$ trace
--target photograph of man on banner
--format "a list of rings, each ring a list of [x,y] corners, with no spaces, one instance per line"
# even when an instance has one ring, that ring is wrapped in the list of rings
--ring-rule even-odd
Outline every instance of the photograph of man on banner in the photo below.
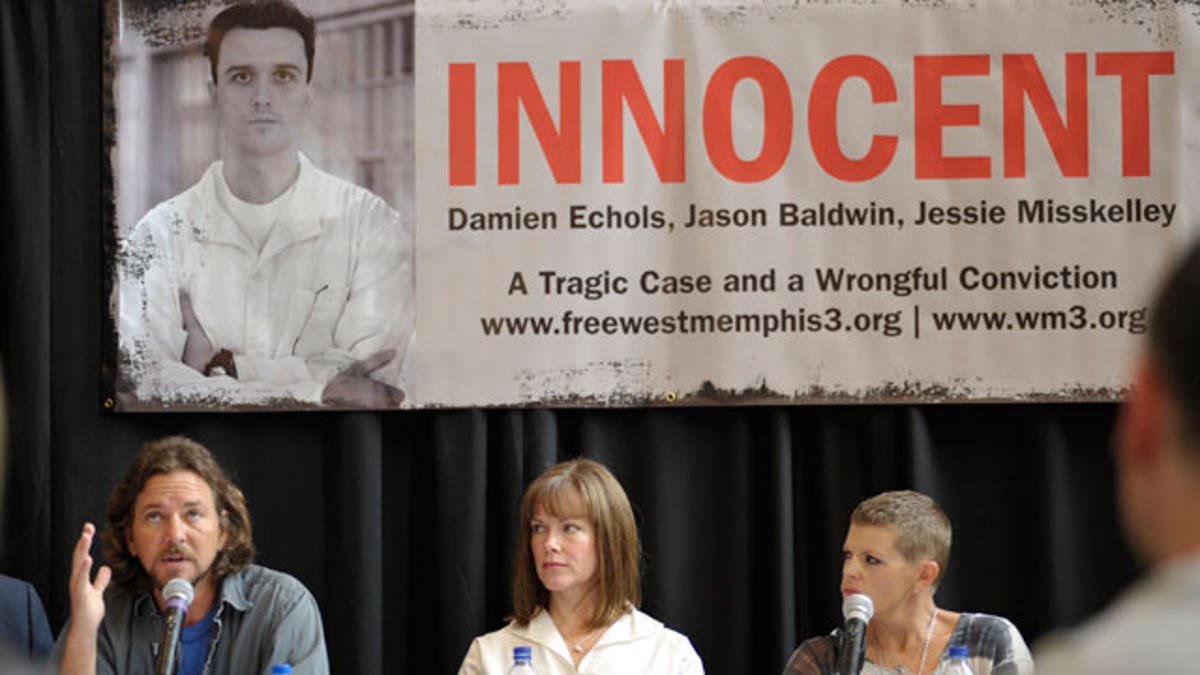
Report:
[[[121,374],[117,396],[122,408],[159,404],[198,408],[283,406],[382,409],[400,407],[411,394],[406,369],[413,336],[412,232],[410,218],[371,190],[322,170],[302,149],[317,93],[312,80],[318,30],[314,18],[287,0],[234,3],[215,14],[205,32],[203,51],[210,79],[206,84],[209,113],[215,120],[217,154],[192,186],[151,208],[120,242],[116,290]],[[382,180],[367,170],[368,188]],[[127,141],[118,125],[118,144]]]

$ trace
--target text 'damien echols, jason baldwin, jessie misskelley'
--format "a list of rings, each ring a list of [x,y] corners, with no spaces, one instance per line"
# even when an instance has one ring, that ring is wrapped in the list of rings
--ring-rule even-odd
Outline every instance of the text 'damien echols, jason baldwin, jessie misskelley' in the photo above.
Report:
[[[532,209],[518,205],[502,210],[470,210],[456,206],[448,207],[447,226],[450,232],[524,232],[554,230],[587,231],[620,229],[625,230],[701,231],[714,228],[797,227],[892,227],[901,229],[906,226],[1038,224],[1149,225],[1165,228],[1175,223],[1177,205],[1173,202],[1129,197],[1107,201],[1094,198],[1073,201],[1050,198],[1017,199],[1010,205],[984,199],[963,203],[938,203],[920,199],[906,218],[899,208],[872,200],[864,204],[820,201],[815,203],[779,202],[775,208],[702,205],[694,202],[687,204],[674,218],[667,210],[644,204],[629,208],[572,204],[562,213],[553,209]]]

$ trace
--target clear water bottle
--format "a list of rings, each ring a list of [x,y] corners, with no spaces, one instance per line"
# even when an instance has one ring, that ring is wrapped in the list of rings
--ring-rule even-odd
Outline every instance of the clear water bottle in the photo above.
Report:
[[[531,647],[527,646],[518,646],[513,648],[513,665],[509,672],[509,675],[536,675],[531,663],[532,653]]]
[[[948,653],[948,660],[938,672],[941,675],[976,675],[968,662],[968,648],[964,645],[954,645],[949,648]]]

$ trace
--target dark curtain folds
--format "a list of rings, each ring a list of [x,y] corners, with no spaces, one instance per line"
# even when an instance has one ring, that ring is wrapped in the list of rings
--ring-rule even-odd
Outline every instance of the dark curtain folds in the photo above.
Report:
[[[105,150],[102,125],[102,5],[94,0],[6,0],[0,4],[0,125],[4,150],[0,171],[0,347],[10,401],[10,430],[4,517],[3,571],[35,582],[56,630],[68,614],[66,582],[70,550],[83,521],[101,519],[108,492],[144,440],[169,433],[186,433],[212,448],[249,496],[261,562],[296,575],[312,589],[321,605],[335,673],[453,673],[473,636],[499,627],[507,612],[516,508],[526,482],[557,460],[581,454],[606,462],[626,487],[638,512],[644,551],[644,609],[691,637],[711,673],[776,673],[800,638],[828,630],[839,615],[840,550],[849,511],[858,500],[882,490],[908,486],[930,493],[944,505],[955,525],[954,553],[938,599],[943,606],[1002,614],[1014,620],[1028,638],[1078,620],[1104,603],[1136,571],[1122,543],[1113,508],[1109,437],[1116,409],[1111,405],[1026,404],[583,410],[483,410],[400,413],[118,415],[105,412],[101,368],[108,343],[103,235]]]

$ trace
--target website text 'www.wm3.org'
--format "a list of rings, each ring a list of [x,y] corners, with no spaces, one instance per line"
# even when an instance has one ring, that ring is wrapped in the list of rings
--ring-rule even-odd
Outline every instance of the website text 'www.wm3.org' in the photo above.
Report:
[[[851,332],[876,334],[886,337],[900,337],[910,331],[914,337],[920,338],[923,321],[928,321],[927,328],[939,332],[1069,331],[1116,330],[1137,334],[1145,331],[1145,309],[1090,311],[1082,305],[1073,305],[1064,310],[996,311],[931,311],[922,316],[921,306],[912,306],[908,311],[845,312],[835,306],[818,311],[783,309],[767,313],[699,313],[683,310],[670,314],[640,314],[612,315],[580,314],[568,309],[560,315],[480,316],[481,331],[488,337],[522,336],[671,335],[744,334],[765,337],[780,334]],[[912,316],[906,322],[905,313]]]

